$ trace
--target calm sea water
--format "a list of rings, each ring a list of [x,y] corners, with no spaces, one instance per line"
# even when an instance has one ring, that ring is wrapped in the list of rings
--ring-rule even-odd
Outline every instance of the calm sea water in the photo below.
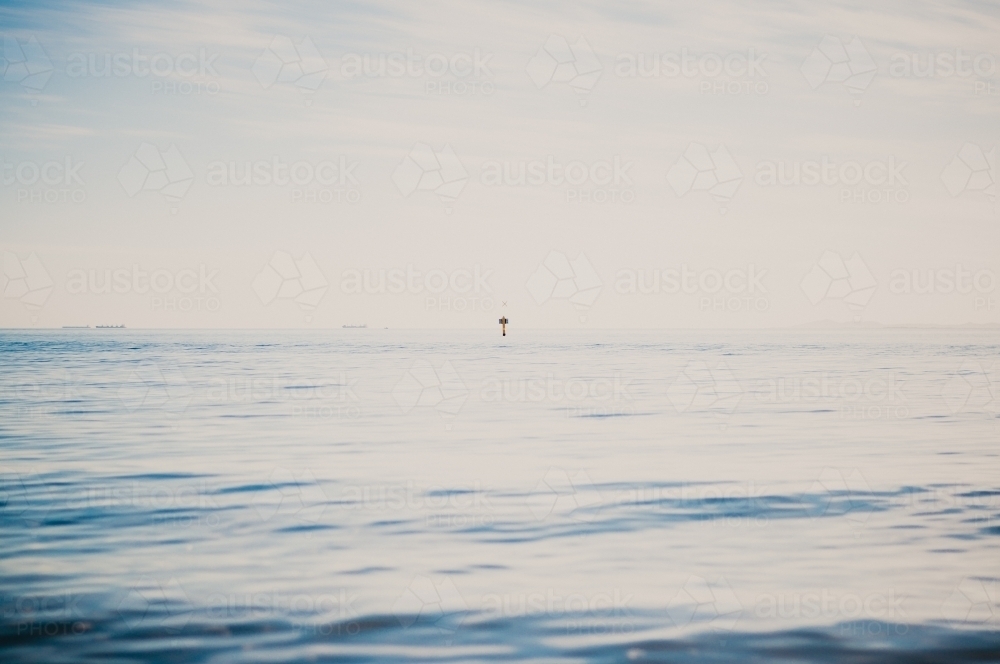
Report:
[[[595,331],[490,333],[371,330],[290,333],[67,330],[0,332],[0,593],[0,658],[4,661],[835,661],[996,661],[1000,654],[1000,344],[995,332],[622,333]]]

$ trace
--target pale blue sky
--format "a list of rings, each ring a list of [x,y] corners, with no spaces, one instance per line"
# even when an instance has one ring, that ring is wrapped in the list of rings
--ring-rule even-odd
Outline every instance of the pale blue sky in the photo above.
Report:
[[[3,3],[0,8],[6,71],[0,85],[0,154],[4,167],[0,198],[0,248],[20,267],[6,268],[1,326],[125,323],[131,327],[323,327],[358,322],[395,327],[494,327],[499,314],[530,327],[780,327],[822,320],[923,324],[1000,323],[1000,297],[993,287],[962,293],[939,286],[925,295],[899,281],[901,273],[948,282],[947,271],[1000,274],[998,215],[989,156],[998,142],[1000,19],[988,3],[734,3],[665,6],[661,3],[298,3],[291,9],[279,4],[242,2],[205,7],[197,3],[143,4]],[[816,295],[808,281],[825,254],[860,257],[878,286],[863,307],[851,306],[833,290]],[[327,285],[315,307],[295,301],[296,285],[276,296],[253,286],[276,252],[288,252],[293,264],[308,253]],[[680,176],[692,143],[716,152],[723,145],[743,179],[725,201]],[[217,276],[194,292],[93,292],[109,270],[171,274],[204,269]],[[789,172],[823,162],[869,168],[869,181],[767,186],[754,176],[779,162]],[[582,254],[601,282],[601,291],[585,307],[574,306],[571,293],[587,289],[580,274],[550,292],[530,287],[553,251],[572,263]],[[165,176],[184,194],[168,198],[156,177],[128,167],[142,145],[154,160],[173,146],[186,167]],[[683,266],[708,280],[690,292],[628,293],[628,276],[642,273],[648,285]],[[410,269],[424,275],[401,292],[352,292],[351,275]],[[448,196],[431,179],[419,181],[420,143],[439,159],[449,145],[459,166]],[[45,269],[52,287],[38,308],[10,284],[33,252]],[[856,43],[878,71],[865,80],[865,57],[841,65],[862,72],[852,87],[821,67],[827,52]],[[412,53],[411,74],[351,77],[351,63],[404,57]],[[712,274],[745,274],[754,268],[765,293],[712,291]],[[488,173],[550,168],[539,185],[492,184]],[[326,174],[300,185],[267,183],[299,161]],[[597,174],[576,187],[561,181],[560,170],[575,161]],[[244,173],[247,162],[261,176],[248,185],[219,184],[211,173]],[[575,67],[552,58],[599,63],[599,78],[572,80]],[[434,271],[456,281],[442,292],[429,294],[419,281]],[[290,60],[279,74],[272,63],[301,56],[313,75],[300,78]],[[659,75],[624,76],[623,63],[642,57],[644,71]],[[671,75],[670,64],[687,53],[693,75]],[[887,183],[878,176],[891,160],[902,180]],[[33,170],[50,165],[51,184],[30,181]],[[74,276],[94,272],[97,286],[74,287]],[[142,69],[155,59],[160,75],[134,73],[135,54]],[[619,183],[602,179],[605,167],[618,160]],[[461,284],[478,266],[483,281],[468,291]],[[752,76],[740,67],[750,53],[760,64]],[[711,76],[715,64],[729,61],[733,72]],[[113,61],[111,75],[100,77],[105,59]],[[441,77],[423,70],[444,65]]]

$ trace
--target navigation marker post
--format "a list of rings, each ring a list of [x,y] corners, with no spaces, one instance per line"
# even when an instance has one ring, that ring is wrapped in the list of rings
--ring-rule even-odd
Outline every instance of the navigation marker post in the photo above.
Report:
[[[500,325],[501,323],[503,336],[506,336],[506,324],[508,323],[508,319],[505,317],[501,317],[499,320]]]

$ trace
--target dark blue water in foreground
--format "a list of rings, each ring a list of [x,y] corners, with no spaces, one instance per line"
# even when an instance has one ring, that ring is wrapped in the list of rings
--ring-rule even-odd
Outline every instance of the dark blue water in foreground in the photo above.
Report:
[[[490,334],[356,330],[303,333],[69,331],[0,333],[0,660],[6,662],[466,661],[627,662],[947,662],[1000,660],[1000,340],[986,332],[619,333],[599,332]]]

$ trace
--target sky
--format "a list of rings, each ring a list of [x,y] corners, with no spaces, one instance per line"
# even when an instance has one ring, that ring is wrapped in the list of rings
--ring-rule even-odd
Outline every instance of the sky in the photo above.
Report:
[[[987,2],[761,3],[460,2],[254,3],[0,3],[0,33],[4,38],[0,100],[0,243],[3,265],[0,328],[125,325],[131,328],[331,328],[349,324],[396,328],[488,328],[507,316],[511,331],[523,328],[777,328],[826,324],[949,325],[1000,323],[1000,207],[996,199],[996,147],[1000,137],[1000,12]]]

